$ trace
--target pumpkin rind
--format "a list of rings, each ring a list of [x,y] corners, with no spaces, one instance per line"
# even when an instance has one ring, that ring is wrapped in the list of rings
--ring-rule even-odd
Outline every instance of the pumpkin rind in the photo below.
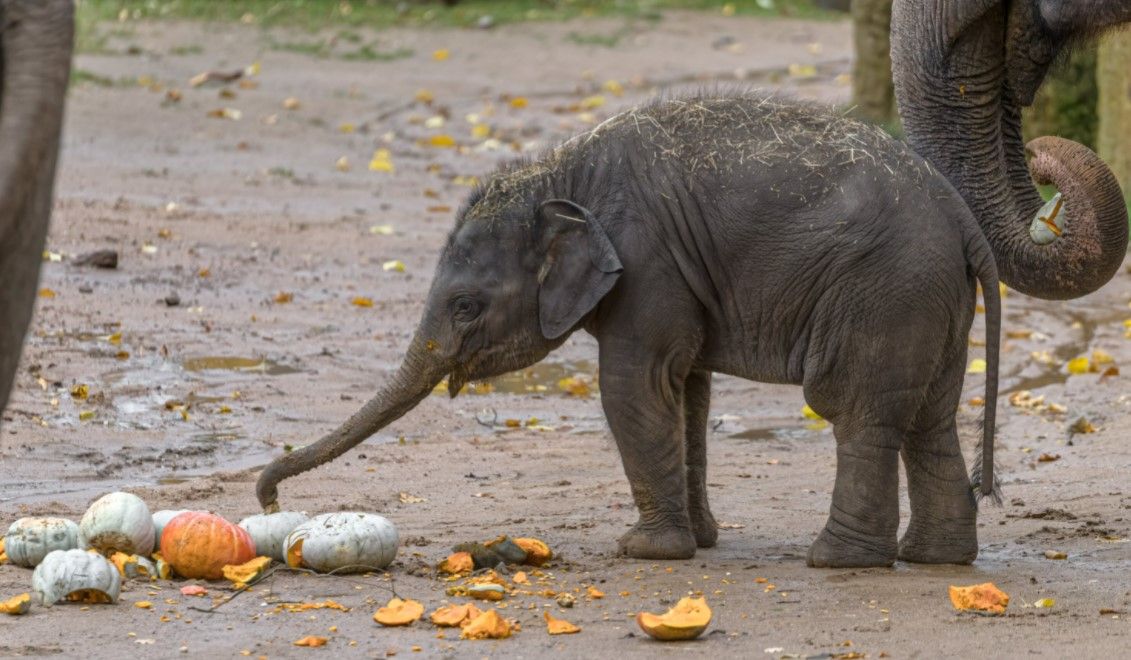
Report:
[[[264,556],[259,556],[249,561],[239,565],[227,565],[222,568],[223,576],[232,582],[237,589],[242,589],[258,580],[266,571],[270,566],[272,562],[272,558]]]
[[[114,492],[106,495],[95,501],[83,516],[79,525],[79,542],[81,548],[92,548],[107,556],[116,551],[130,554],[149,555],[154,549],[155,530],[152,517],[145,503],[135,495],[123,492]]]
[[[86,596],[100,594],[104,602],[116,602],[120,593],[121,579],[117,568],[102,555],[78,549],[52,551],[35,569],[32,576],[33,592],[38,603],[48,607],[75,594]]]
[[[320,572],[360,572],[383,569],[395,559],[399,540],[396,529],[390,521],[376,514],[353,512],[339,512],[320,515],[298,526],[288,535],[284,544],[284,552],[288,565],[292,567],[302,566]]]
[[[516,538],[512,541],[519,547],[526,552],[526,557],[523,563],[535,566],[541,566],[550,561],[553,557],[553,553],[549,546],[544,541],[534,538]]]
[[[285,511],[271,514],[262,514],[250,516],[240,522],[239,526],[247,531],[251,536],[255,544],[257,554],[281,561],[285,561],[284,544],[288,534],[301,524],[310,519],[305,513]]]
[[[155,532],[154,541],[154,550],[159,550],[163,530],[170,520],[180,514],[190,510],[160,510],[153,513],[152,516]]]
[[[645,612],[638,613],[636,620],[641,629],[650,636],[661,641],[678,641],[694,639],[703,633],[710,624],[712,613],[704,598],[696,598],[684,597],[664,615],[657,615]]]
[[[217,515],[205,512],[188,511],[175,517],[164,527],[160,556],[183,578],[217,580],[223,578],[223,566],[243,564],[256,557],[254,543],[245,530]]]
[[[79,547],[79,526],[69,519],[49,517],[25,517],[16,521],[10,526],[4,539],[4,549],[13,564],[27,568],[35,568],[51,551],[75,549]]]

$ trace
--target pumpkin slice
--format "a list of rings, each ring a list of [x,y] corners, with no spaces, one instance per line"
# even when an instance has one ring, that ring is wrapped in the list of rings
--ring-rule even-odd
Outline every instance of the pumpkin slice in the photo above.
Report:
[[[264,556],[260,556],[245,563],[237,565],[227,565],[222,568],[223,576],[233,582],[233,586],[237,589],[243,589],[260,579],[272,563],[272,558]]]
[[[442,627],[448,627],[465,626],[473,619],[482,613],[473,603],[459,605],[450,605],[439,608],[430,615],[430,619],[435,626]]]
[[[1009,602],[1009,596],[996,587],[992,582],[962,587],[951,585],[949,589],[949,597],[955,609],[981,612],[991,614],[1003,614]]]
[[[411,599],[403,600],[394,596],[385,606],[378,609],[373,618],[377,622],[385,626],[403,626],[412,624],[423,615],[424,609],[422,604]]]
[[[550,561],[553,557],[553,553],[546,543],[536,538],[515,538],[513,542],[526,552],[526,558],[523,563],[535,566],[541,566]]]
[[[543,615],[547,625],[547,631],[549,635],[572,634],[580,632],[581,628],[565,620],[555,618],[546,610]]]
[[[30,610],[31,600],[29,593],[24,593],[4,601],[0,601],[0,613],[11,615],[21,615],[25,614]]]
[[[157,579],[168,580],[172,578],[172,567],[164,559],[160,552],[156,552],[151,555],[155,564],[156,576]]]
[[[653,638],[663,641],[674,641],[694,639],[703,633],[711,621],[712,613],[704,598],[696,598],[684,597],[664,615],[657,615],[641,611],[637,616],[637,622],[643,631]]]
[[[496,610],[492,609],[482,613],[462,628],[461,639],[502,639],[510,637],[512,630],[512,625],[505,619],[499,616]]]
[[[440,571],[450,574],[470,573],[474,568],[474,562],[472,556],[469,552],[457,552],[448,556],[439,566]]]
[[[301,568],[303,559],[302,554],[303,539],[296,539],[288,548],[287,546],[285,553],[287,566],[291,568]]]

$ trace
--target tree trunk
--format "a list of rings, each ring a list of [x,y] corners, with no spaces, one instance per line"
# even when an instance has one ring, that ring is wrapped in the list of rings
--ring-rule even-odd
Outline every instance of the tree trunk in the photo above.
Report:
[[[1032,105],[1024,111],[1023,129],[1026,141],[1045,135],[1063,137],[1095,149],[1097,128],[1097,50],[1095,44],[1090,44],[1070,54],[1066,61],[1050,70],[1043,84],[1038,90]]]
[[[1099,91],[1099,123],[1096,142],[1099,154],[1105,159],[1121,184],[1125,196],[1131,204],[1131,29],[1110,34],[1103,39],[1100,45],[1097,72]]]
[[[895,98],[892,80],[890,50],[890,32],[892,0],[853,0],[851,10],[853,23],[856,58],[853,71],[853,94],[854,116],[880,124],[890,124],[895,118]]]

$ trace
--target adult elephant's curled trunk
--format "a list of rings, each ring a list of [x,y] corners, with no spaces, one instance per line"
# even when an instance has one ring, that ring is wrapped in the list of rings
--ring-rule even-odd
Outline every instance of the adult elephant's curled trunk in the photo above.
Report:
[[[1007,3],[1000,0],[896,0],[893,10],[892,58],[897,97],[908,141],[914,149],[946,175],[972,209],[991,244],[1002,281],[1022,293],[1046,299],[1072,299],[1095,291],[1115,275],[1126,254],[1128,235],[1126,202],[1117,180],[1101,159],[1088,148],[1060,137],[1039,138],[1025,145],[1021,136],[1021,106],[1030,103],[1052,62],[1080,34],[1131,18],[1130,3],[1094,1],[1055,3],[1022,0]],[[1033,182],[1055,185],[1061,195],[1045,203]]]
[[[426,341],[417,333],[401,365],[389,383],[341,426],[315,443],[289,453],[273,461],[262,473],[257,484],[257,497],[262,507],[268,512],[277,511],[277,486],[279,482],[333,460],[405,414],[425,398],[452,368],[428,349]]]

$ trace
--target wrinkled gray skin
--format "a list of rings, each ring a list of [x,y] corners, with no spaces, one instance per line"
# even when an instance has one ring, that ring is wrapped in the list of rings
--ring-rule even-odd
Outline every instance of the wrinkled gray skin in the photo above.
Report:
[[[601,398],[641,519],[620,541],[621,552],[637,558],[683,559],[716,542],[717,528],[707,502],[705,438],[712,371],[760,381],[801,384],[808,404],[833,424],[837,443],[837,473],[829,521],[808,554],[811,566],[887,566],[895,561],[970,563],[977,554],[975,494],[966,473],[955,427],[978,280],[986,291],[988,360],[986,450],[991,452],[1000,311],[996,271],[988,245],[956,190],[911,151],[876,129],[823,111],[756,96],[673,100],[627,112],[566,143],[539,161],[502,169],[465,205],[442,253],[423,316],[401,367],[386,388],[332,434],[267,466],[256,492],[265,509],[276,509],[277,482],[335,458],[412,408],[448,374],[453,397],[468,380],[488,378],[535,364],[579,328],[598,339]],[[898,544],[897,462],[901,452],[909,475],[912,518],[904,539]],[[990,494],[993,478],[986,474],[981,491]]]
[[[1021,108],[1031,103],[1050,66],[1073,44],[1114,25],[1131,20],[1131,0],[894,0],[892,24],[892,64],[899,109],[908,141],[916,151],[943,172],[965,198],[990,242],[1004,283],[1029,295],[1049,299],[1077,298],[1098,289],[1116,273],[1127,251],[1127,207],[1118,182],[1100,158],[1084,146],[1059,138],[1043,137],[1024,144],[1021,135]],[[1064,234],[1049,245],[1039,245],[1030,238],[1029,226],[1043,204],[1033,182],[1055,185],[1064,196]]]
[[[36,295],[40,266],[50,212],[65,94],[69,78],[73,36],[73,8],[70,0],[0,0],[0,183],[0,412],[7,403]]]

